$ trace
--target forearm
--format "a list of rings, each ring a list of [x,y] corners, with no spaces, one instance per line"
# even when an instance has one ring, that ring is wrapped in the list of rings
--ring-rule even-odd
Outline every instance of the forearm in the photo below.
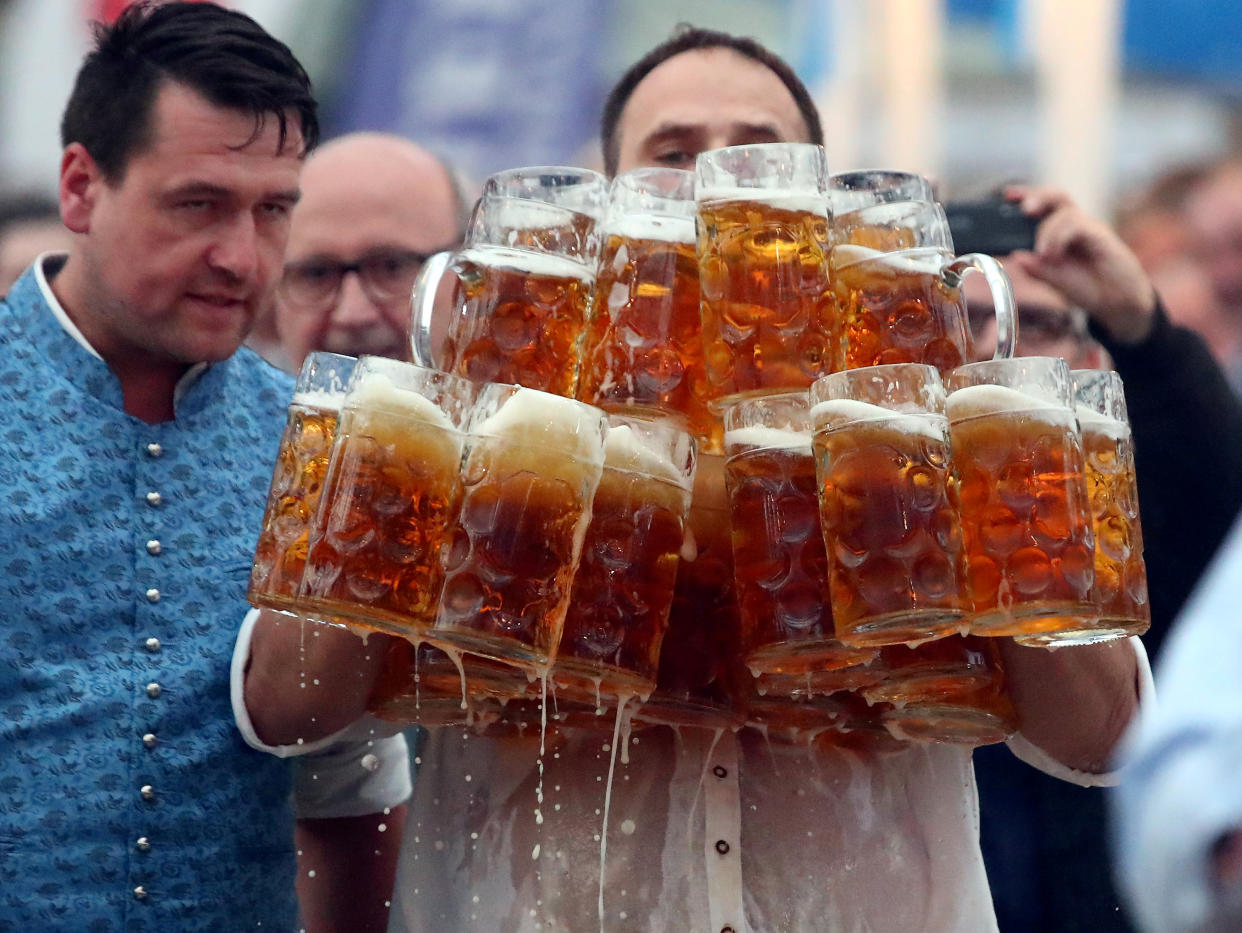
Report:
[[[383,642],[389,637],[374,633],[365,640],[345,629],[294,619],[275,613],[263,612],[254,626],[244,681],[245,704],[258,739],[273,746],[315,741],[348,726],[362,714],[383,658]]]
[[[1010,639],[999,639],[1008,689],[1018,715],[1018,728],[1023,737],[1062,764],[1079,771],[1098,773],[1108,771],[1115,747],[1138,708],[1138,663],[1133,646],[1126,640],[1097,645],[1051,650],[1019,646]]]
[[[386,931],[407,807],[400,805],[383,814],[327,819],[301,819],[296,823],[295,836],[298,859],[297,891],[306,933]]]

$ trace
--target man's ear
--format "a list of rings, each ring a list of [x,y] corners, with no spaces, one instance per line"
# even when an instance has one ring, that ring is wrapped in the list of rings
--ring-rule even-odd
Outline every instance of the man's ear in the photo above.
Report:
[[[74,233],[87,233],[90,229],[91,217],[101,187],[106,183],[97,164],[83,145],[75,142],[66,147],[62,155],[59,183],[59,203],[62,220],[66,227]]]

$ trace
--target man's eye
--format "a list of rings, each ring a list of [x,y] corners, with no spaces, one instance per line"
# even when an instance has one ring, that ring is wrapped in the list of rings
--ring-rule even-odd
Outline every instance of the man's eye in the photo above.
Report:
[[[212,206],[212,202],[204,199],[192,199],[179,202],[178,207],[183,210],[191,212],[204,212]]]
[[[332,278],[334,274],[333,268],[327,265],[308,265],[299,267],[296,271],[297,277],[304,281],[312,284],[326,281]]]
[[[654,160],[657,164],[669,166],[678,166],[686,164],[694,160],[694,155],[684,150],[670,150],[670,151],[659,153],[655,155]]]

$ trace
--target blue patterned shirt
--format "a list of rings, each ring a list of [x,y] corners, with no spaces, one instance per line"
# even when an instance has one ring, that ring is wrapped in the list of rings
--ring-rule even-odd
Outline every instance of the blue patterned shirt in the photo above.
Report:
[[[27,271],[0,306],[0,589],[5,613],[0,643],[0,930],[292,930],[296,916],[289,763],[247,747],[235,726],[229,692],[229,664],[276,447],[292,382],[246,349],[184,381],[173,422],[149,425],[124,413],[120,385],[105,363],[67,333],[50,308],[34,271]]]

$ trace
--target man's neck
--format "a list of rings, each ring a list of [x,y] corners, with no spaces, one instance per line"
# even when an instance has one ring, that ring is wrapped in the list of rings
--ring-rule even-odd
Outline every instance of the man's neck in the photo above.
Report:
[[[128,345],[118,339],[97,323],[98,317],[87,311],[90,291],[82,277],[83,261],[71,256],[49,285],[65,313],[108,366],[120,383],[125,413],[151,424],[173,420],[175,416],[174,398],[178,382],[190,366],[179,361],[155,358],[149,353]]]

